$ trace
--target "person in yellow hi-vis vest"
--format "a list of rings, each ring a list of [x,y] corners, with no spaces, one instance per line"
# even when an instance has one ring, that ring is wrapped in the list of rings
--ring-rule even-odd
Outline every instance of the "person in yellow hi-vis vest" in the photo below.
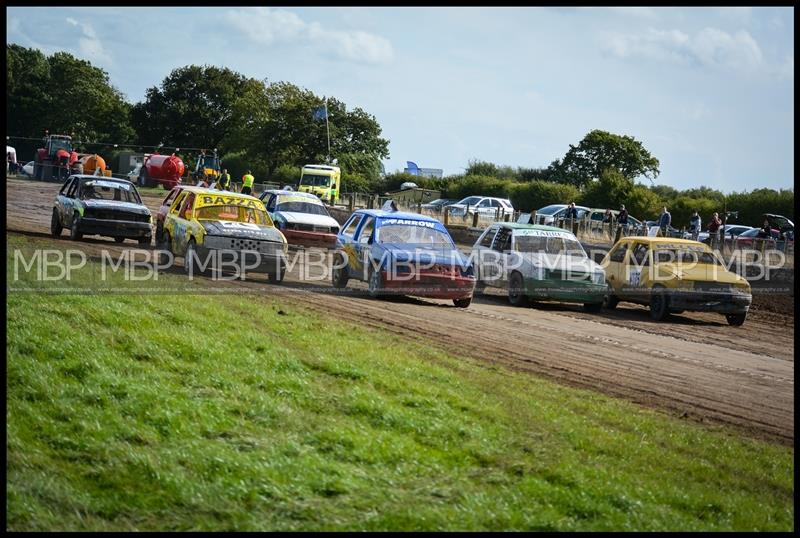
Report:
[[[243,185],[241,192],[243,194],[251,194],[254,181],[254,178],[249,169],[246,174],[242,178]]]

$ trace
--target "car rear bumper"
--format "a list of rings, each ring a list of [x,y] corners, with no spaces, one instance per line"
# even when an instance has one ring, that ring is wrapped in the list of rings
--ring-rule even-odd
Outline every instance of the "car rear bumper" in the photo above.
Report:
[[[453,276],[440,273],[426,272],[398,274],[393,275],[387,271],[382,271],[382,276],[385,292],[422,297],[444,299],[467,299],[473,296],[476,280],[471,276]]]
[[[604,300],[607,290],[606,285],[589,282],[561,280],[544,280],[528,279],[525,284],[526,295],[534,299],[550,300],[562,302],[591,303],[600,303]]]
[[[323,232],[317,232],[286,229],[281,230],[289,244],[310,247],[334,248],[336,244],[337,235]]]
[[[80,232],[86,235],[100,235],[113,237],[140,238],[146,237],[152,235],[152,229],[150,223],[146,222],[89,218],[80,218],[78,226]]]
[[[693,292],[673,291],[668,294],[669,300],[669,309],[674,310],[703,311],[730,314],[743,313],[748,311],[752,301],[752,295],[743,293],[715,293],[705,292],[701,293]]]

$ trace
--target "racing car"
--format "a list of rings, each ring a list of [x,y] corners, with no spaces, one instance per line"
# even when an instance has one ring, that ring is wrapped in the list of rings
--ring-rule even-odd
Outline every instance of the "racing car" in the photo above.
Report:
[[[467,308],[471,302],[476,282],[471,261],[458,250],[444,225],[436,219],[418,214],[399,212],[393,202],[389,201],[381,210],[360,209],[354,212],[346,222],[337,236],[332,278],[334,287],[343,289],[351,278],[368,282],[369,294],[373,297],[395,294],[452,300],[456,307]]]

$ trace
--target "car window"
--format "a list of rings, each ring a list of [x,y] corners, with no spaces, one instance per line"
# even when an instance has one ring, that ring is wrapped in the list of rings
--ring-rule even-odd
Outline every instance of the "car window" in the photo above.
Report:
[[[75,178],[71,177],[64,183],[59,191],[59,194],[65,194],[65,193],[75,180]]]
[[[69,187],[67,191],[66,196],[70,198],[74,198],[76,194],[78,186],[80,181],[79,178],[75,177]]]
[[[362,214],[356,214],[351,217],[349,222],[346,226],[341,233],[352,238],[354,235],[356,229],[362,218]]]
[[[631,258],[629,260],[629,265],[645,266],[648,265],[648,247],[646,244],[638,243],[633,247]]]
[[[494,238],[497,231],[498,227],[494,226],[489,228],[482,238],[480,244],[483,247],[487,248],[491,248],[492,242]]]
[[[490,207],[491,203],[491,201],[487,199],[483,199],[478,205],[478,207],[483,208]]]
[[[178,189],[172,189],[164,199],[162,202],[161,206],[169,206],[174,200],[178,193]]]
[[[625,244],[618,245],[616,249],[612,251],[608,261],[615,262],[620,262],[620,263],[624,261],[625,255],[628,249],[628,243],[623,243]]]
[[[492,245],[492,249],[499,252],[503,252],[511,249],[511,244],[512,230],[504,227],[500,227],[493,241]]]
[[[276,207],[277,195],[273,194],[271,195],[270,195],[268,200],[265,205],[268,212],[274,212]]]
[[[176,214],[179,213],[180,208],[186,198],[188,193],[182,192],[178,194],[177,198],[170,208],[170,213]]]
[[[369,215],[366,220],[362,226],[359,233],[358,242],[362,244],[367,244],[372,234],[374,228],[375,218]]]
[[[180,217],[187,220],[191,217],[192,211],[194,204],[195,195],[193,193],[187,196],[182,206],[180,212]]]

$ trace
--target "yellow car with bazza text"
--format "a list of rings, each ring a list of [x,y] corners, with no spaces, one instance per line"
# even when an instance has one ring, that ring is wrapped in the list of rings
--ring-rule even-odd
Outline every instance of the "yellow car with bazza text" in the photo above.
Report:
[[[727,269],[724,263],[708,245],[695,241],[672,238],[631,236],[622,239],[615,244],[602,261],[608,285],[606,307],[612,309],[621,301],[649,305],[652,319],[663,320],[671,313],[679,313],[685,311],[709,311],[723,313],[730,325],[743,325],[752,301],[751,287],[746,279]]]
[[[239,272],[259,272],[268,274],[270,282],[277,283],[283,279],[288,248],[286,239],[275,226],[262,202],[253,196],[197,187],[184,187],[175,198],[166,213],[159,249],[170,251],[175,257],[184,257],[184,269],[190,274],[210,268],[233,269]]]

